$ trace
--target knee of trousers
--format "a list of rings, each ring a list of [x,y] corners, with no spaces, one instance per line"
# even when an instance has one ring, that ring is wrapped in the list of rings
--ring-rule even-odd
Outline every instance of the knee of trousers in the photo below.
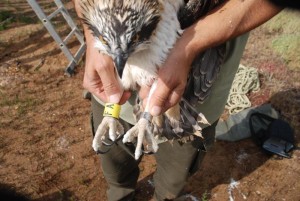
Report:
[[[181,145],[175,141],[172,145],[168,141],[164,144],[160,145],[159,152],[155,155],[157,162],[157,169],[154,175],[155,190],[155,194],[162,199],[171,199],[175,198],[180,195],[181,192],[186,183],[186,182],[190,175],[194,173],[198,169],[205,154],[202,150],[203,145],[200,140],[196,142],[192,142]]]
[[[104,175],[108,183],[113,184],[115,184],[123,186],[127,186],[127,185],[131,186],[136,184],[139,175],[139,171],[138,162],[126,152],[117,146],[113,145],[112,149],[108,152],[106,154],[100,155],[101,164],[103,172]]]
[[[178,173],[178,176],[170,177],[165,177],[158,174],[154,175],[155,190],[154,194],[154,198],[157,200],[170,200],[174,199],[178,197],[182,194],[183,190],[189,175],[184,173]]]

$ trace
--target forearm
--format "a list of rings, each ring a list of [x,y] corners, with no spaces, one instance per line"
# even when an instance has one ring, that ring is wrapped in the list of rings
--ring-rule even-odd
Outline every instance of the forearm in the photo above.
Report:
[[[160,69],[158,75],[158,87],[154,92],[150,101],[150,108],[151,114],[155,116],[160,114],[168,109],[178,103],[186,87],[186,81],[193,61],[196,56],[207,49],[223,43],[260,25],[279,12],[281,9],[274,6],[266,0],[229,0],[214,10],[194,24],[186,29],[185,30],[172,49],[164,65]]]
[[[178,41],[175,48],[184,49],[185,56],[191,63],[195,56],[206,49],[217,45],[249,31],[265,22],[282,10],[280,8],[275,6],[266,0],[230,0],[221,5],[193,25],[185,30],[182,36]]]
[[[83,28],[84,30],[84,34],[86,39],[87,45],[88,45],[93,42],[94,37],[93,36],[91,32],[86,25],[82,23]],[[78,17],[82,18],[81,7],[80,9],[79,1],[81,0],[72,0],[77,14],[78,16]]]

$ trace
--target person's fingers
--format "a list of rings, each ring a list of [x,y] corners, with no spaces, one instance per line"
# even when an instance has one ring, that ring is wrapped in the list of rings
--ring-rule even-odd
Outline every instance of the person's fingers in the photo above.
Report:
[[[185,88],[185,82],[183,81],[178,80],[169,77],[162,77],[163,78],[159,78],[153,93],[150,98],[150,112],[153,116],[157,116],[163,113],[167,110],[172,107],[179,102],[181,98]]]
[[[119,103],[121,99],[123,93],[123,89],[118,78],[118,75],[116,74],[114,65],[112,60],[111,57],[110,57],[106,55],[102,55],[103,58],[101,63],[97,69],[97,71],[101,79],[103,86],[103,88],[107,97],[109,102],[114,103]]]
[[[92,69],[93,70],[85,70],[83,81],[83,87],[93,94],[99,98],[104,101],[107,101],[106,95],[105,95],[101,80],[97,72],[96,71]]]
[[[89,40],[87,41],[86,60],[85,69],[83,81],[83,87],[100,99],[105,102],[109,102],[104,91],[101,79],[97,70],[98,65],[103,65],[101,66],[105,65],[105,63],[103,64],[103,57],[93,46],[92,42]]]
[[[147,98],[149,94],[151,86],[144,85],[143,87],[142,85],[139,91],[139,97],[143,100]]]
[[[155,90],[150,98],[150,111],[151,115],[156,116],[160,115],[163,111],[166,105],[169,98],[169,96],[172,92],[172,88],[171,90],[164,82],[159,79],[157,83],[157,86]]]
[[[146,105],[147,103],[148,97],[150,90],[150,86],[144,85],[145,86],[141,86],[141,88],[139,90],[139,97],[142,103],[144,109],[145,107],[146,109]]]
[[[92,76],[87,73],[87,71],[84,75],[83,82],[83,87],[104,102],[110,102],[105,92],[100,78],[97,72],[92,75]],[[132,93],[128,91],[124,91],[124,92],[121,96],[119,103],[120,104],[122,105],[123,104],[130,98],[131,94]],[[95,79],[93,78],[96,77]]]
[[[111,57],[101,53],[96,49],[95,49],[93,44],[93,40],[87,40],[86,62],[83,83],[83,87],[100,99],[104,102],[118,103],[123,104],[127,101],[130,96],[130,92],[123,93],[123,89],[120,82],[117,73],[116,75],[114,64]]]
[[[168,99],[165,104],[164,108],[161,110],[164,112],[175,105],[179,102],[182,96],[182,92],[183,91],[179,90],[179,88],[177,88],[173,90],[170,94]]]
[[[131,96],[131,92],[129,91],[124,91],[122,96],[119,102],[120,105],[124,104],[130,97]]]

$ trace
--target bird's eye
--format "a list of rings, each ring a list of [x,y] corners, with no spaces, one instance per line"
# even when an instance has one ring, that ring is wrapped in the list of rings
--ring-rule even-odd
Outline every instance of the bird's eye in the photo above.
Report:
[[[103,36],[101,35],[98,36],[98,37],[101,43],[105,45],[107,45],[107,41],[105,41]]]
[[[134,44],[135,43],[139,42],[140,39],[140,35],[138,34],[136,34],[133,38],[132,40]]]

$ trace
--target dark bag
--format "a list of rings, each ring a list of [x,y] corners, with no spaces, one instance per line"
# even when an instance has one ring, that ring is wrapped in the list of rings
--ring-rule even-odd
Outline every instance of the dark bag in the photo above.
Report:
[[[284,121],[279,119],[275,119],[271,117],[261,113],[253,113],[250,117],[249,121],[251,133],[253,139],[257,145],[263,148],[266,152],[279,155],[283,157],[290,158],[289,152],[295,148],[294,143],[295,139],[294,138],[293,130],[288,123]],[[255,121],[260,123],[259,125],[265,124],[265,127],[255,128]]]

